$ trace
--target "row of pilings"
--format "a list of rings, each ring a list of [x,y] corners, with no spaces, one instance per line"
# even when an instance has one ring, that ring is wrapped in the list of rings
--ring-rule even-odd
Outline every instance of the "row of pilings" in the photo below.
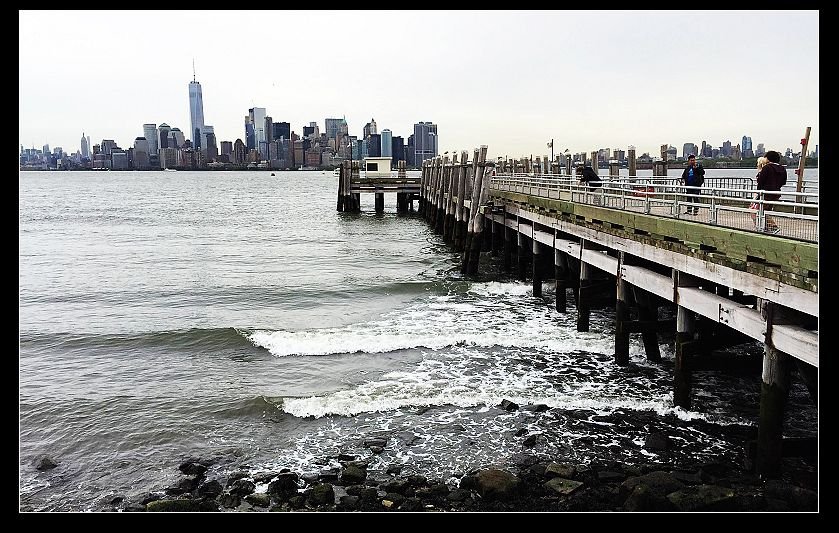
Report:
[[[545,244],[507,224],[510,214],[497,221],[491,215],[493,207],[489,204],[489,186],[496,164],[486,161],[486,147],[482,146],[469,161],[467,151],[428,159],[423,163],[419,211],[436,233],[462,255],[461,272],[466,275],[476,275],[481,252],[503,253],[503,271],[522,280],[532,279],[534,297],[541,297],[543,281],[554,277],[556,285],[556,311],[565,314],[569,292],[575,302],[577,332],[589,331],[590,309],[613,308],[615,312],[614,362],[622,367],[629,364],[630,334],[640,334],[647,361],[660,363],[659,335],[673,336],[674,350],[673,403],[685,409],[691,408],[693,374],[698,371],[730,369],[736,371],[753,370],[752,362],[712,355],[713,351],[753,340],[740,332],[629,283],[620,276],[608,274],[582,260],[583,249],[612,255],[618,262],[617,272],[622,273],[622,265],[641,267],[672,278],[676,287],[693,287],[754,306],[763,313],[772,308],[771,303],[712,282],[691,276],[621,251],[605,249],[593,242],[559,231],[555,232],[555,247]],[[762,476],[774,477],[780,474],[781,457],[790,454],[796,439],[782,439],[782,426],[792,360],[767,343],[763,367],[760,418],[757,438],[747,446],[746,461]],[[796,361],[804,381],[815,400],[817,396],[813,367]],[[528,162],[511,160],[498,162],[499,170],[528,172]],[[579,243],[579,257],[559,246],[559,241]],[[810,439],[802,439],[799,443],[806,456],[812,449]],[[549,227],[538,227],[540,232],[554,232]],[[497,207],[497,215],[504,214],[504,208]],[[528,221],[536,229],[537,223]]]
[[[422,166],[419,205],[419,212],[434,230],[439,235],[457,251],[462,253],[461,272],[466,275],[477,274],[484,231],[484,214],[490,207],[486,205],[489,199],[490,180],[495,163],[486,161],[487,146],[483,145],[475,149],[470,163],[467,150],[462,151],[459,158],[455,151],[450,158],[448,153],[424,161]],[[465,205],[469,198],[469,206]]]
[[[360,193],[352,190],[352,183],[359,184],[361,180],[360,175],[360,161],[344,161],[339,168],[339,173],[337,199],[337,211],[342,212],[360,212]],[[406,192],[397,192],[397,213],[406,213],[413,209],[413,194]],[[384,201],[385,189],[380,186],[373,191],[375,196],[374,207],[377,213],[384,213]],[[399,160],[397,168],[397,179],[392,184],[404,183],[406,178],[406,164],[405,160]]]

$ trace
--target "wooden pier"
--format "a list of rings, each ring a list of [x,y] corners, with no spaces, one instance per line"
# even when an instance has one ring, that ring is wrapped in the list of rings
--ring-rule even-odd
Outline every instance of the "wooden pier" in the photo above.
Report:
[[[758,434],[747,461],[765,478],[779,475],[783,445],[783,416],[792,370],[796,367],[816,403],[819,355],[818,240],[818,202],[762,211],[756,215],[744,207],[755,192],[719,184],[702,192],[699,216],[683,215],[686,199],[677,185],[621,179],[612,168],[597,192],[577,184],[567,160],[564,170],[558,158],[486,161],[486,145],[470,154],[465,151],[451,158],[440,156],[424,161],[418,187],[405,193],[419,195],[419,212],[442,238],[462,254],[462,273],[477,274],[481,251],[503,254],[503,269],[510,273],[515,263],[520,279],[532,278],[534,295],[540,295],[543,280],[553,275],[556,285],[556,312],[565,313],[569,288],[576,305],[578,331],[589,331],[589,310],[593,303],[607,301],[615,308],[615,365],[629,365],[629,335],[641,334],[648,361],[660,361],[658,334],[666,332],[674,334],[673,405],[689,409],[692,401],[692,373],[711,349],[753,340],[765,343]],[[762,233],[760,224],[771,215],[783,229],[778,235]],[[366,190],[352,188],[353,179],[343,190],[353,195]],[[669,308],[671,318],[658,311]]]
[[[338,211],[360,211],[360,194],[366,193],[375,195],[375,212],[384,212],[384,193],[396,194],[398,212],[404,212],[413,211],[413,201],[419,198],[420,188],[420,177],[407,177],[405,161],[399,161],[397,175],[388,177],[361,177],[359,161],[345,161],[340,168],[340,172],[338,184],[338,198],[337,205]]]

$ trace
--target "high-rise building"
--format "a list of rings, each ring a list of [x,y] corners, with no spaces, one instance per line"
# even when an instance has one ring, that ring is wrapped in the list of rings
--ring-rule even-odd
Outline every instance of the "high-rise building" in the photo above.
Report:
[[[133,153],[132,160],[133,158],[133,165],[135,169],[148,169],[150,165],[149,153],[150,147],[149,141],[144,137],[137,137],[134,142]]]
[[[765,148],[764,143],[759,143],[756,148],[755,153],[754,155],[758,157],[764,156],[766,151]]]
[[[429,159],[434,157],[438,154],[437,129],[437,125],[430,122],[419,122],[414,125],[414,166],[419,167],[425,159]]]
[[[268,116],[265,119],[265,124],[264,129],[266,138],[266,142],[270,144],[273,140],[273,121],[272,117]]]
[[[345,123],[345,119],[329,118],[325,118],[325,131],[328,139],[336,139],[341,126],[342,122]]]
[[[147,140],[149,145],[148,150],[149,155],[156,155],[158,151],[158,144],[157,125],[152,123],[143,124],[143,137]]]
[[[210,125],[205,125],[202,134],[202,149],[200,149],[206,153],[206,159],[208,162],[215,161],[218,157],[218,148],[215,134],[214,133],[214,127]]]
[[[233,162],[237,164],[244,164],[248,150],[248,149],[241,139],[237,139],[233,146]]]
[[[391,156],[393,164],[393,167],[397,167],[398,161],[405,160],[405,151],[404,140],[401,136],[397,136],[392,138],[391,147]]]
[[[363,131],[363,139],[367,139],[369,135],[378,133],[377,130],[377,126],[375,120],[371,117],[371,121],[364,126]]]
[[[688,156],[692,154],[698,156],[697,147],[694,143],[685,143],[683,146],[683,159],[687,159]]]
[[[248,122],[252,127],[252,140],[248,139],[248,148],[260,150],[261,145],[267,147],[265,129],[266,108],[261,108],[255,107],[249,109],[249,114],[247,118]],[[259,152],[262,157],[267,159],[267,153]],[[246,134],[248,133],[248,129],[246,125]]]
[[[232,161],[233,145],[232,141],[222,141],[220,144],[220,155],[230,157],[229,161]]]
[[[195,80],[195,72],[194,79],[189,85],[190,118],[191,122],[190,137],[192,141],[193,147],[197,150],[203,146],[201,145],[204,127],[204,121],[203,106],[202,91],[200,83]]]
[[[381,134],[381,138],[380,153],[381,157],[392,157],[392,133],[390,129],[383,129]]]
[[[159,144],[158,149],[161,150],[169,147],[169,138],[170,126],[165,123],[161,123],[158,128],[159,136]],[[161,157],[161,168],[168,168],[163,166],[163,162]]]
[[[273,130],[272,138],[275,140],[282,138],[288,140],[291,138],[291,134],[290,125],[288,122],[273,122],[272,126]]]
[[[186,139],[183,133],[179,128],[175,127],[169,131],[169,147],[178,148],[183,148],[186,142]]]
[[[723,144],[720,151],[723,156],[731,156],[732,154],[732,146],[731,142],[728,140],[723,143]]]
[[[83,158],[90,158],[89,143],[89,138],[85,138],[84,132],[81,139],[81,147],[80,151]]]
[[[383,142],[380,134],[371,134],[366,138],[367,153],[366,157],[383,157],[382,150]]]

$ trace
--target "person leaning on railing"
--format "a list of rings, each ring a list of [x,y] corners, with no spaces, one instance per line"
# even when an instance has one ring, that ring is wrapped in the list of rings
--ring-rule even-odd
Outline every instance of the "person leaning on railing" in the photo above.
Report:
[[[578,179],[582,185],[586,185],[589,189],[595,189],[601,185],[599,177],[592,167],[580,164],[576,168],[576,172]],[[594,196],[594,202],[599,205],[599,196]]]
[[[765,156],[768,161],[760,170],[757,175],[757,189],[767,191],[778,191],[778,193],[768,193],[764,194],[764,200],[774,202],[780,199],[780,193],[782,186],[786,184],[786,169],[780,163],[780,154],[776,151],[771,150],[766,152]],[[770,233],[778,233],[780,229],[772,218],[767,216],[764,231]],[[764,204],[764,212],[773,210],[774,204]]]
[[[693,203],[693,206],[688,205],[686,214],[698,214],[699,196],[701,192],[700,189],[704,182],[704,178],[705,170],[700,163],[697,162],[694,154],[688,155],[688,165],[684,170],[680,179],[680,183],[686,186],[687,201]]]

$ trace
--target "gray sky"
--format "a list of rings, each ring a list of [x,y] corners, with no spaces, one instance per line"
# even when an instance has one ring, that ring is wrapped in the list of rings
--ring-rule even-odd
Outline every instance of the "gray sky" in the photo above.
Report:
[[[192,58],[203,93],[205,123],[214,126],[218,141],[244,140],[244,118],[251,106],[265,107],[274,121],[287,121],[298,134],[313,120],[324,132],[324,118],[346,116],[351,134],[361,136],[363,125],[371,119],[407,141],[416,121],[437,123],[440,152],[468,149],[487,143],[490,156],[549,155],[548,141],[555,138],[555,149],[575,152],[632,146],[657,156],[660,144],[669,143],[682,152],[683,143],[740,144],[743,134],[773,150],[797,149],[806,127],[811,125],[810,150],[819,142],[819,11],[112,11],[19,11],[19,138],[24,147],[59,146],[70,152],[78,151],[83,130],[95,144],[108,137],[128,149],[146,121],[189,130],[188,84],[192,79]]]

